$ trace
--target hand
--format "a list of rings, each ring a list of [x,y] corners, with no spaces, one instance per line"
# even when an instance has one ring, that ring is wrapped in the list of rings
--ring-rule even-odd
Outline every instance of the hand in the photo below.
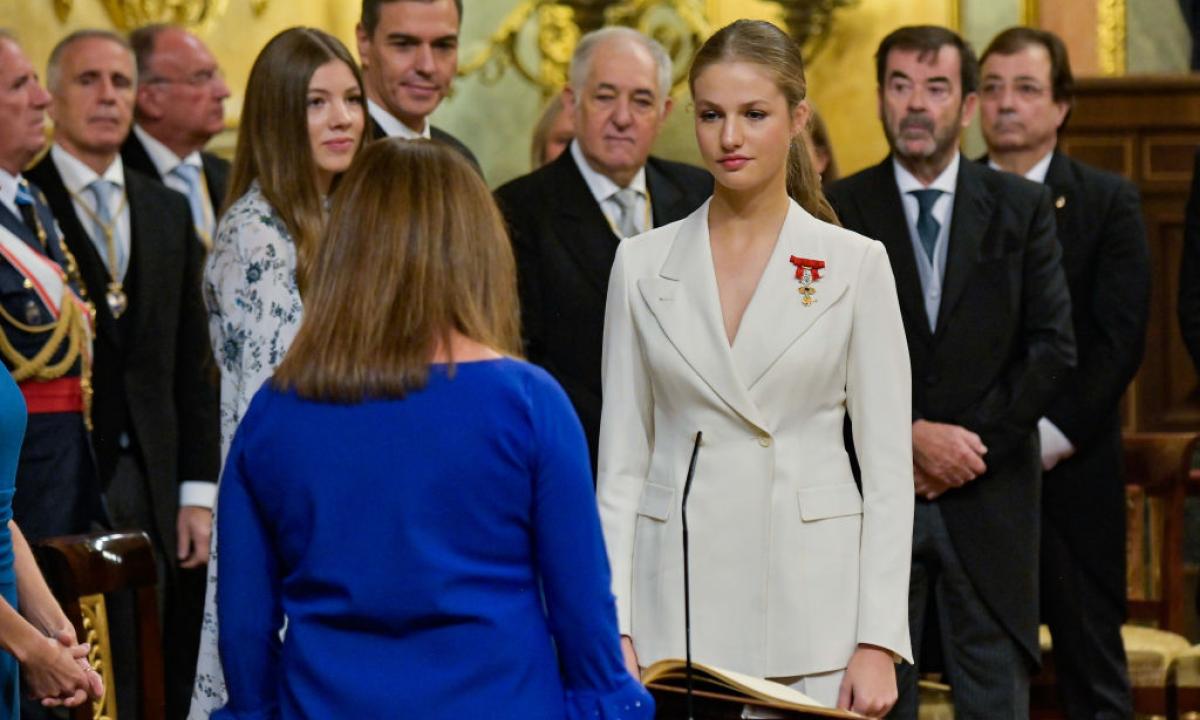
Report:
[[[978,435],[961,426],[918,420],[913,423],[913,446],[915,463],[926,473],[934,479],[955,487],[960,486],[987,471],[983,458],[988,450]]]
[[[59,706],[73,707],[85,702],[96,685],[93,679],[89,677],[89,671],[79,664],[81,658],[85,664],[89,646],[78,644],[66,647],[57,638],[37,637],[32,647],[22,654],[21,672],[30,697],[41,700],[41,704],[48,707]]]
[[[182,506],[179,511],[177,522],[177,555],[181,568],[195,568],[205,565],[209,559],[212,524],[212,512],[210,508],[194,506]]]
[[[914,486],[916,495],[930,501],[935,499],[948,490],[961,486],[943,482],[934,478],[925,472],[918,466],[914,465]]]
[[[71,649],[82,669],[87,673],[90,684],[90,690],[89,695],[94,699],[100,698],[104,692],[103,678],[90,664],[88,657],[90,650],[90,645],[86,643],[78,644],[74,627],[67,621],[64,629],[59,631],[55,636],[60,645]]]
[[[640,669],[635,649],[631,637],[627,635],[621,635],[621,646],[624,661],[627,669],[634,678],[640,680]]]
[[[890,652],[875,646],[860,644],[849,661],[840,687],[837,708],[851,711],[874,718],[882,717],[892,708],[898,697],[894,663]]]

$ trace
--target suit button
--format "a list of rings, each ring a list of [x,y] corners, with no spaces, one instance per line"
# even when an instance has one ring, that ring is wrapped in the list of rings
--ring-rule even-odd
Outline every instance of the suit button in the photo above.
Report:
[[[771,438],[768,436],[763,436],[758,439],[758,443],[764,448],[768,448],[771,446],[772,442]]]

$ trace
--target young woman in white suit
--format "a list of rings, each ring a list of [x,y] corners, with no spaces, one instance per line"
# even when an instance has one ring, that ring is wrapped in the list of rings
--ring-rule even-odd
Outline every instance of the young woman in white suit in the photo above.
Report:
[[[683,657],[685,647],[680,502],[696,431],[704,431],[689,502],[691,635],[694,660],[789,683],[822,702],[874,716],[884,715],[897,698],[893,662],[911,658],[907,606],[913,507],[909,357],[892,274],[882,245],[838,227],[801,139],[809,113],[800,50],[786,34],[766,22],[738,21],[715,34],[699,51],[690,72],[698,144],[716,183],[713,197],[688,218],[621,243],[611,275],[606,314],[598,494],[627,661],[633,671],[666,657]],[[863,487],[857,488],[842,436],[845,415],[851,416]]]

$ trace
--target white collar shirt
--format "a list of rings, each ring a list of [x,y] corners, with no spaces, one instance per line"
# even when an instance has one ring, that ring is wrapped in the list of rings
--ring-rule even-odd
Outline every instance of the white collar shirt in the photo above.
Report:
[[[20,175],[15,176],[0,168],[0,203],[17,218],[21,217],[16,204],[16,197],[20,179]]]
[[[1043,185],[1053,156],[1053,148],[1023,175],[1024,178]],[[993,159],[989,158],[988,163],[989,167],[995,170],[1004,171]]]
[[[102,175],[97,173],[56,143],[50,150],[51,158],[73,200],[77,217],[106,266],[111,271],[107,238],[96,230],[96,222],[92,215],[97,212],[94,194],[88,188],[93,181],[102,178],[116,185],[118,192],[111,195],[109,212],[113,213],[120,206],[120,214],[115,217],[114,232],[114,243],[116,251],[116,279],[123,280],[128,269],[131,245],[131,226],[129,203],[122,201],[126,192],[126,187],[122,160],[119,153]]]
[[[952,218],[953,204],[961,158],[961,154],[956,152],[952,160],[939,176],[926,186],[893,158],[894,176],[903,204],[909,234],[923,291],[927,317],[931,331],[935,329],[938,310],[940,306]],[[942,191],[931,209],[932,217],[940,224],[932,260],[927,256],[921,244],[916,226],[919,213],[919,203],[911,191],[933,189]]]
[[[368,111],[371,117],[375,121],[388,137],[398,137],[409,140],[422,139],[431,139],[431,128],[428,118],[425,118],[424,126],[421,132],[415,132],[404,123],[379,105],[368,99],[367,101]]]
[[[622,210],[614,195],[623,188],[606,176],[590,167],[577,141],[571,141],[570,152],[592,195],[599,205],[615,234],[621,236],[617,229]],[[649,195],[644,164],[634,176],[628,187],[637,191],[637,199],[634,209],[634,222],[640,234],[653,228]]]

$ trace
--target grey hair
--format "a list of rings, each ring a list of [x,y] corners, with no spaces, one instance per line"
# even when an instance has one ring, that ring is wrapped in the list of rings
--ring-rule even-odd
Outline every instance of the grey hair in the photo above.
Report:
[[[673,77],[673,68],[670,56],[659,42],[632,28],[621,26],[608,26],[588,33],[581,38],[572,56],[569,73],[569,84],[576,93],[581,91],[589,73],[592,57],[596,49],[607,41],[620,39],[631,42],[645,49],[652,57],[656,66],[660,103],[665,103],[670,95]]]
[[[59,82],[62,56],[69,47],[78,42],[89,39],[104,39],[114,42],[126,50],[133,59],[134,55],[132,49],[127,39],[117,33],[108,30],[96,29],[83,29],[71,33],[59,41],[51,51],[47,66],[46,79],[46,84],[51,93],[57,92]],[[136,62],[132,80],[136,83]]]

